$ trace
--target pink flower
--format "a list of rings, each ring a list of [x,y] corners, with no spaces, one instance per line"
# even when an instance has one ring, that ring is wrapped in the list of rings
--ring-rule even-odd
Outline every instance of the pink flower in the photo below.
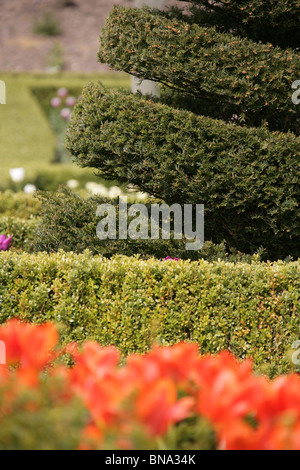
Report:
[[[164,261],[171,260],[179,261],[179,258],[174,258],[167,256],[168,257],[164,258]]]
[[[69,92],[68,91],[66,88],[60,88],[57,93],[57,95],[61,98],[65,98],[67,97]]]
[[[72,108],[73,107],[75,106],[76,102],[77,101],[75,97],[71,96],[66,99],[66,104],[67,106]]]
[[[68,120],[70,119],[71,115],[71,110],[68,108],[64,108],[62,109],[60,114],[63,119]]]
[[[56,97],[52,99],[51,102],[51,106],[54,108],[59,108],[57,107],[61,106],[62,102],[60,98],[58,97]]]
[[[9,248],[12,238],[12,237],[5,238],[7,237],[4,235],[0,235],[0,251],[7,251]]]

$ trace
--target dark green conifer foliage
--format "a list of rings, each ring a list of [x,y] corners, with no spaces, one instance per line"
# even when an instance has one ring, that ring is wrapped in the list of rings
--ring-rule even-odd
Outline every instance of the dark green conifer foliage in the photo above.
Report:
[[[230,246],[247,253],[252,253],[263,245],[269,259],[300,256],[300,107],[292,102],[292,82],[300,80],[299,31],[299,1],[226,0],[215,3],[202,0],[194,0],[188,13],[175,9],[165,12],[155,10],[114,7],[100,36],[99,60],[106,63],[116,70],[122,70],[142,79],[150,79],[161,83],[162,93],[160,99],[104,90],[100,84],[91,84],[84,90],[81,101],[77,106],[68,130],[67,145],[78,164],[95,168],[105,177],[135,184],[142,190],[169,203],[205,203],[205,238],[217,243],[224,241]]]

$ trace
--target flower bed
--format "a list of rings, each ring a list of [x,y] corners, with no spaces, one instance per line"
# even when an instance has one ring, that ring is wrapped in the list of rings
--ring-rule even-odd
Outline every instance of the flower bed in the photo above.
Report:
[[[24,422],[16,443],[16,437],[11,431],[11,423],[19,422],[20,414],[39,415],[46,404],[61,412],[56,415],[58,421],[66,406],[76,419],[77,440],[70,429],[72,445],[78,449],[106,449],[113,444],[115,449],[137,449],[157,446],[158,439],[168,441],[171,431],[178,432],[180,426],[192,419],[204,419],[215,444],[215,448],[229,450],[260,449],[300,449],[300,407],[299,403],[300,379],[296,374],[281,376],[273,381],[253,374],[251,361],[238,362],[228,351],[214,356],[200,356],[196,344],[179,343],[171,347],[154,347],[147,355],[130,355],[121,366],[119,352],[113,347],[104,348],[95,342],[88,341],[79,349],[75,343],[58,350],[58,331],[54,324],[33,325],[12,320],[0,328],[0,339],[6,347],[6,364],[0,366],[0,447],[26,447],[26,425],[29,435],[36,432],[32,425],[32,419]],[[71,366],[64,365],[61,360],[68,353],[75,363]],[[46,421],[43,426],[48,428],[52,421]],[[79,411],[80,407],[82,415],[78,421]],[[199,449],[203,442],[197,442]]]

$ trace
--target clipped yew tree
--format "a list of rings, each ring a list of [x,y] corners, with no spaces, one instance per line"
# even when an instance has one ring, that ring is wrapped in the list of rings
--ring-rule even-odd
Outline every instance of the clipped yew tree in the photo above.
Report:
[[[300,256],[300,108],[292,100],[294,82],[300,79],[299,0],[262,1],[230,0],[214,2],[194,0],[188,9],[172,8],[166,11],[119,7],[113,9],[101,33],[98,60],[116,70],[126,72],[140,79],[153,80],[161,85],[161,97],[143,96],[126,91],[108,91],[99,83],[91,83],[83,91],[81,100],[76,106],[67,134],[67,146],[80,166],[95,168],[102,177],[133,184],[141,190],[170,204],[205,204],[205,239],[218,243],[225,241],[228,246],[246,253],[253,253],[263,247],[269,260]]]

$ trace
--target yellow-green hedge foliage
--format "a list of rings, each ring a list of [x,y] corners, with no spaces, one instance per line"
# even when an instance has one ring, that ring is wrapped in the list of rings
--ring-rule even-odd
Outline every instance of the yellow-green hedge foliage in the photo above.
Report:
[[[289,370],[291,364],[289,355],[293,342],[300,339],[299,319],[300,305],[300,261],[287,263],[279,262],[273,264],[256,262],[252,264],[198,261],[199,262],[143,260],[133,257],[116,256],[109,260],[97,256],[93,257],[89,252],[79,255],[61,252],[50,255],[43,253],[36,255],[24,254],[0,253],[0,322],[16,316],[34,322],[54,321],[60,323],[63,341],[94,339],[105,345],[116,345],[124,354],[148,351],[154,342],[172,344],[182,341],[194,341],[198,343],[203,353],[216,353],[227,348],[240,358],[252,357],[257,367],[272,373]]]

